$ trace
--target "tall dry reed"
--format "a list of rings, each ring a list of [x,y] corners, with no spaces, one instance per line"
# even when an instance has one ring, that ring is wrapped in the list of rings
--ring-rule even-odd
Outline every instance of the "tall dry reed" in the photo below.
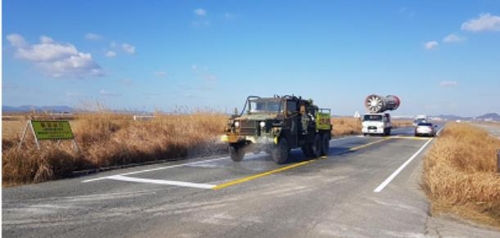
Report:
[[[11,131],[19,131],[19,133],[11,133],[2,137],[2,175],[4,185],[18,184],[51,180],[70,176],[74,171],[158,160],[168,160],[184,158],[191,156],[221,153],[225,147],[218,140],[226,122],[227,116],[220,113],[198,112],[170,115],[157,113],[152,120],[134,121],[131,115],[120,114],[103,111],[96,113],[87,113],[76,115],[74,119],[70,122],[79,150],[75,151],[69,141],[64,141],[58,145],[52,141],[40,141],[41,148],[37,149],[32,135],[27,136],[21,148],[18,148],[22,127]],[[10,122],[3,122],[4,127],[14,125]],[[44,115],[35,115],[40,119]]]
[[[500,147],[500,140],[489,135],[486,131],[468,124],[448,123],[427,154],[424,159],[424,166],[423,187],[432,201],[432,209],[434,213],[447,212],[454,213],[467,218],[493,225],[500,226],[500,177],[497,171],[497,159],[496,154]]]

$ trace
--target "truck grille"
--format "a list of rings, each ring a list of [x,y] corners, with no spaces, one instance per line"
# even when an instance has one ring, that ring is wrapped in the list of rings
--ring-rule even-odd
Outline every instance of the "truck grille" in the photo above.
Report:
[[[252,120],[253,121],[240,121],[240,131],[239,129],[240,135],[256,135],[257,133],[257,122]]]
[[[375,126],[368,126],[368,129],[371,130],[375,130],[378,128]]]

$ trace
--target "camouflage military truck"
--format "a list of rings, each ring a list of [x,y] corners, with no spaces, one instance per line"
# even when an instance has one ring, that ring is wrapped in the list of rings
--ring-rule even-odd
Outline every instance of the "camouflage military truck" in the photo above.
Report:
[[[225,133],[222,137],[222,141],[227,142],[229,146],[229,152],[230,158],[234,161],[242,161],[246,152],[252,152],[257,153],[264,151],[271,155],[274,161],[278,164],[286,163],[291,149],[296,148],[301,148],[305,156],[309,159],[328,154],[329,146],[329,142],[331,138],[332,126],[330,118],[330,109],[319,108],[311,102],[313,100],[306,100],[296,96],[276,96],[268,97],[249,96],[246,101],[244,108],[240,114],[231,116],[225,129]]]

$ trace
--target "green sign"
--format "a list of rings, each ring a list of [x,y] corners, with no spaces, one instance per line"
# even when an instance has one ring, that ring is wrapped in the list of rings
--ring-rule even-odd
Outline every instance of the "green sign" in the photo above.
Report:
[[[70,125],[68,121],[31,121],[32,126],[36,137],[39,140],[48,140],[55,139],[53,140],[68,139],[75,139],[71,129]]]

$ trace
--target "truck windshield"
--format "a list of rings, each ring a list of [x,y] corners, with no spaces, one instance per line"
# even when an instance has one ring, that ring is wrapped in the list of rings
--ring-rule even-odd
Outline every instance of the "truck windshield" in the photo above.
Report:
[[[374,114],[376,115],[364,115],[363,121],[382,121],[382,115],[378,115]]]
[[[283,109],[282,106],[280,109],[280,102],[282,101],[274,100],[270,101],[262,100],[251,100],[249,106],[249,112],[251,113],[268,112],[272,112],[276,113]]]

